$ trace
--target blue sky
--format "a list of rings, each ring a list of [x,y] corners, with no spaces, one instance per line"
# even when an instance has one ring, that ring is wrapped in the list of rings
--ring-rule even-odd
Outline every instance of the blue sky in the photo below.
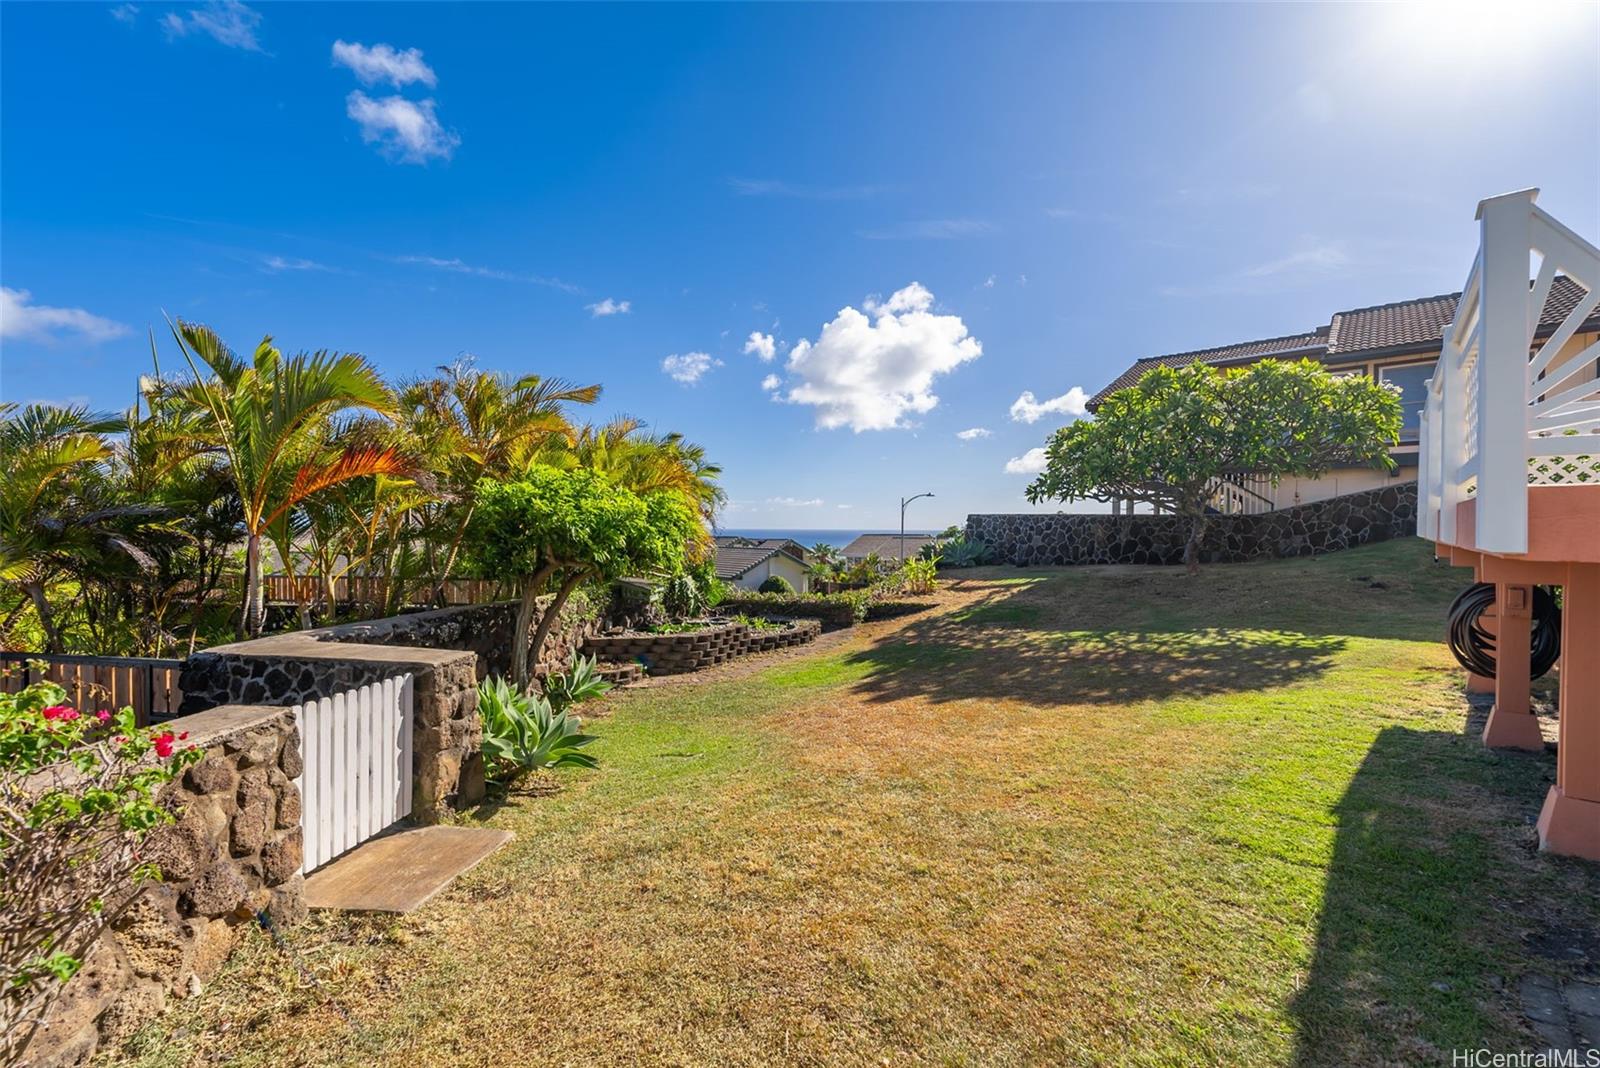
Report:
[[[270,331],[283,347],[360,350],[397,378],[472,353],[484,367],[605,383],[599,415],[625,411],[703,442],[726,469],[730,527],[893,527],[899,495],[934,490],[912,513],[921,525],[958,522],[970,511],[1022,510],[1027,475],[1007,472],[1097,389],[1139,356],[1311,329],[1340,309],[1459,289],[1475,244],[1474,205],[1482,196],[1536,184],[1543,205],[1583,234],[1600,233],[1600,7],[1456,5],[686,6],[9,4],[0,13],[0,397],[125,407],[149,358],[145,333],[165,312],[209,323],[240,349]]]

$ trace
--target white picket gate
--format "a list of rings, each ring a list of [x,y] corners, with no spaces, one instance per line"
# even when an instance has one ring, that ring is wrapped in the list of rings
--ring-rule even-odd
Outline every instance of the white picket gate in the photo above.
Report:
[[[413,676],[407,674],[294,707],[301,740],[304,770],[296,782],[301,792],[304,858],[301,870],[307,874],[410,814],[412,805]]]

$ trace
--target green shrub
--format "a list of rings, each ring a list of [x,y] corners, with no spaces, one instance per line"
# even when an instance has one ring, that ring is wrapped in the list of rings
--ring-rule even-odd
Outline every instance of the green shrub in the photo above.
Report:
[[[763,581],[758,588],[758,593],[769,594],[794,595],[795,591],[791,583],[783,577],[778,575],[772,575]]]
[[[937,547],[936,553],[938,566],[942,568],[962,568],[978,566],[988,562],[990,553],[987,546],[981,540],[968,540],[963,537],[948,541]]]
[[[133,710],[82,712],[65,704],[65,690],[51,683],[35,683],[14,694],[0,694],[0,916],[0,1063],[16,1063],[34,1031],[105,927],[131,902],[144,882],[160,879],[159,871],[139,859],[140,842],[148,831],[173,820],[173,814],[157,802],[157,792],[202,756],[182,735],[163,728],[137,728]]]
[[[670,618],[679,619],[701,615],[706,607],[706,600],[699,580],[686,570],[669,576],[660,586],[660,599],[662,608]]]
[[[580,702],[604,696],[612,689],[612,684],[600,676],[597,657],[584,657],[575,653],[568,671],[561,673],[553,673],[545,679],[543,688],[546,698],[555,710],[560,711]]]
[[[896,571],[886,576],[879,584],[878,589],[888,592],[911,594],[925,594],[933,592],[938,586],[937,569],[939,557],[928,559],[909,559]]]
[[[742,591],[733,592],[719,607],[729,614],[767,615],[819,619],[824,625],[824,629],[831,630],[852,626],[865,619],[871,596],[866,590],[854,590],[823,594],[783,594],[753,593]]]
[[[580,751],[595,739],[580,732],[581,722],[564,708],[558,712],[546,697],[518,693],[502,678],[485,679],[479,687],[479,710],[484,732],[482,745],[487,779],[497,784],[506,785],[530,771],[572,766],[590,768],[597,767],[597,759]]]

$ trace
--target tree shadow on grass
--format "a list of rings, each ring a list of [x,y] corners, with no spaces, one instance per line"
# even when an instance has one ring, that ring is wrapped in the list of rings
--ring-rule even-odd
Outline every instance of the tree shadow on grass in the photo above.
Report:
[[[1548,758],[1541,754],[1491,754],[1455,733],[1392,727],[1381,730],[1335,810],[1338,823],[1309,974],[1290,1009],[1296,1021],[1296,1066],[1448,1062],[1451,1049],[1490,1048],[1507,1051],[1537,1044],[1519,1023],[1519,1011],[1504,990],[1527,965],[1528,948],[1543,933],[1593,925],[1600,874],[1535,852],[1528,822],[1544,792]],[[1578,883],[1558,891],[1559,880]]]
[[[916,697],[937,702],[983,697],[1016,699],[1038,704],[1122,703],[1181,695],[1194,696],[1268,688],[1313,678],[1325,672],[1346,642],[1343,637],[1244,629],[1052,631],[1035,629],[1043,608],[995,593],[941,616],[915,622],[846,657],[849,663],[871,669],[855,691],[873,702]]]

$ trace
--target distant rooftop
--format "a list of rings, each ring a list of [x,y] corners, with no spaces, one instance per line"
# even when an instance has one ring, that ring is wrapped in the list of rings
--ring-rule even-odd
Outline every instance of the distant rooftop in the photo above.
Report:
[[[865,533],[860,535],[843,548],[842,555],[849,559],[859,559],[875,553],[882,559],[898,559],[901,551],[901,535],[897,532],[885,533]],[[904,551],[907,559],[914,557],[924,545],[937,541],[936,535],[925,533],[916,533],[908,531],[904,536]]]
[[[1266,358],[1295,359],[1308,358],[1331,363],[1370,357],[1424,352],[1441,347],[1443,334],[1454,317],[1460,292],[1336,312],[1329,323],[1309,332],[1139,359],[1091,399],[1088,406],[1092,411],[1109,393],[1133,385],[1148,371],[1158,366],[1182,367],[1197,363],[1222,365],[1251,363]],[[1536,333],[1549,334],[1568,316],[1588,292],[1578,283],[1565,275],[1555,277]],[[1584,323],[1585,330],[1600,329],[1600,310]]]
[[[807,561],[805,549],[797,543],[789,539],[757,539],[734,536],[717,536],[713,539],[716,545],[715,573],[719,579],[736,579],[778,554],[788,555],[803,564]]]

